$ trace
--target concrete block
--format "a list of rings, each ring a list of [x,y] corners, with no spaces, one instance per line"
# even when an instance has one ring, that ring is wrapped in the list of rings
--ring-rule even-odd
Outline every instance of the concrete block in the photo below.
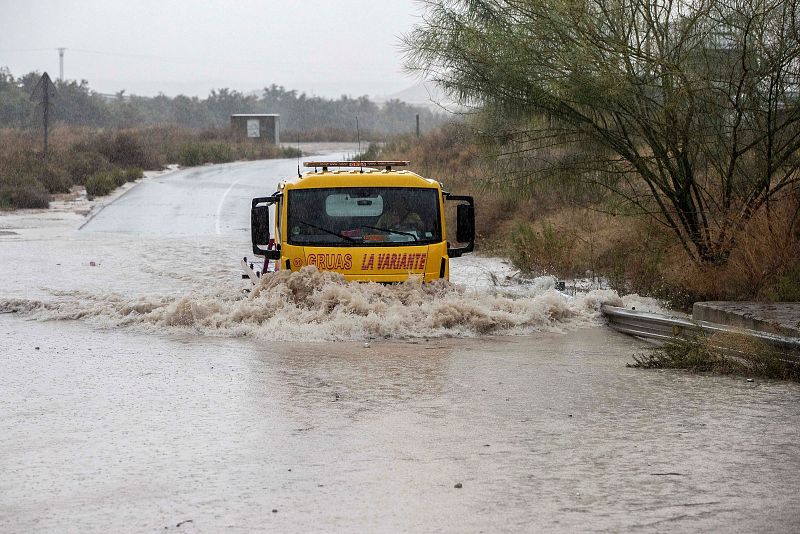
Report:
[[[712,301],[710,302],[698,302],[693,305],[692,317],[696,320],[751,329],[759,331],[793,337],[800,337],[800,303],[794,302],[769,303],[753,302]]]

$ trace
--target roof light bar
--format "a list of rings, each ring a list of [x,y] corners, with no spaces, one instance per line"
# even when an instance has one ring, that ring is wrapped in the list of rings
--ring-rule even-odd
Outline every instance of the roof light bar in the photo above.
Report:
[[[332,167],[383,167],[387,168],[396,167],[407,166],[411,163],[408,161],[307,161],[302,164],[306,167],[321,167],[325,168]]]

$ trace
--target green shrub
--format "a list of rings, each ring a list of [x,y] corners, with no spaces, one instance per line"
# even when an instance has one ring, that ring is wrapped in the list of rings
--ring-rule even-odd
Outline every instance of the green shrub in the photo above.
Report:
[[[207,143],[205,146],[206,161],[216,163],[225,163],[235,161],[236,157],[233,150],[229,145],[221,143]]]
[[[20,209],[49,208],[49,195],[42,185],[37,182],[36,183],[16,188],[10,188],[0,184],[0,207],[5,208]]]
[[[203,155],[199,143],[190,143],[181,146],[178,151],[177,162],[182,166],[195,166],[203,164]]]
[[[137,168],[125,169],[116,168],[111,170],[103,171],[94,174],[87,179],[85,185],[87,193],[90,197],[99,196],[105,196],[124,184],[128,182],[132,182],[142,177],[142,170]]]
[[[675,338],[664,345],[649,352],[632,356],[634,361],[626,366],[649,369],[682,369],[694,372],[708,372],[800,381],[800,365],[795,363],[800,355],[788,349],[781,349],[743,334],[722,332],[709,335],[698,335],[687,338]]]
[[[227,163],[235,160],[236,156],[233,149],[229,146],[222,143],[202,141],[203,142],[192,142],[181,145],[178,150],[177,161],[181,166],[196,166],[208,163]]]
[[[571,276],[575,269],[573,258],[573,241],[567,236],[560,233],[549,223],[544,223],[540,232],[533,228],[529,223],[519,223],[512,232],[510,258],[516,267],[525,273],[536,274],[549,274],[559,276]]]
[[[7,172],[0,174],[0,208],[9,209],[42,208],[49,208],[49,194],[43,185],[29,175],[25,176],[19,174]]]
[[[69,176],[60,164],[58,153],[52,154],[50,160],[46,162],[40,153],[29,150],[25,150],[8,155],[0,161],[0,168],[7,177],[14,177],[14,181],[20,185],[37,181],[50,193],[61,193],[68,192],[73,184]]]
[[[380,155],[381,149],[381,145],[374,143],[369,143],[368,148],[362,153],[358,153],[353,155],[350,159],[353,161],[363,161],[378,160]]]
[[[85,184],[87,195],[91,198],[98,196],[103,196],[107,195],[119,186],[117,174],[113,172],[101,172],[92,175],[86,180]]]
[[[800,302],[800,266],[796,266],[788,269],[786,273],[778,277],[772,287],[768,288],[765,292],[766,296],[770,301],[781,302]]]
[[[111,167],[109,160],[104,156],[98,152],[90,151],[71,151],[64,154],[64,164],[71,177],[73,182],[79,184],[84,184],[88,177],[99,172],[107,170]]]
[[[114,169],[110,174],[114,183],[119,187],[127,183],[127,172],[123,169]]]
[[[142,178],[143,176],[143,171],[139,168],[129,168],[124,170],[124,174],[126,182],[133,182]]]
[[[123,167],[156,168],[159,166],[156,155],[144,144],[140,135],[136,135],[131,132],[124,131],[116,134],[112,137],[106,136],[101,138],[98,142],[98,151],[107,158],[110,162]]]
[[[723,355],[712,349],[703,336],[691,339],[675,338],[663,346],[646,353],[637,354],[633,356],[634,363],[627,364],[628,367],[634,367],[650,369],[683,369],[695,372],[709,372],[717,368],[720,372],[727,369]]]
[[[302,156],[302,151],[294,147],[290,147],[286,146],[287,147],[282,147],[278,150],[276,155],[270,157],[291,158],[296,158]]]
[[[36,172],[35,177],[44,187],[50,193],[65,193],[70,191],[72,184],[69,174],[65,169],[52,165],[43,166]]]

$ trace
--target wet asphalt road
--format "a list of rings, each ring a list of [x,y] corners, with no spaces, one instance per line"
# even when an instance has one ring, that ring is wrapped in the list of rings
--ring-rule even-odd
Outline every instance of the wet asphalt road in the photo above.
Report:
[[[630,369],[624,366],[642,344],[601,327],[528,336],[371,343],[286,343],[163,332],[146,333],[81,321],[33,321],[15,314],[1,314],[0,331],[0,532],[411,532],[664,531],[787,532],[800,530],[800,385]],[[73,240],[82,253],[96,245],[110,255],[118,234],[134,262],[141,242],[152,256],[150,233],[193,242],[203,235],[219,243],[245,243],[249,197],[274,191],[275,176],[297,164],[286,160],[194,169],[141,184],[98,214]],[[111,284],[106,273],[90,283],[75,274],[39,283],[62,288]],[[42,241],[19,241],[5,261],[28,262],[25,250],[43,247]],[[123,289],[150,283],[143,273],[134,274]],[[180,278],[166,278],[158,276],[165,287],[183,287]],[[17,295],[20,289],[0,284],[3,293]]]
[[[282,159],[205,166],[185,169],[141,183],[112,204],[101,211],[83,226],[82,231],[112,233],[128,235],[186,237],[199,236],[215,238],[234,236],[238,238],[249,237],[251,199],[258,196],[267,196],[275,192],[280,180],[296,178],[298,160]],[[311,160],[315,157],[303,157],[300,161]],[[301,166],[301,171],[309,170]],[[325,158],[332,159],[334,154]]]

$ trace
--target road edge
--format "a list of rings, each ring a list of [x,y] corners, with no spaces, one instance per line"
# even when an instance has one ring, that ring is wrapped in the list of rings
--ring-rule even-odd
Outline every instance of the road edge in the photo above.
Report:
[[[77,231],[80,231],[100,213],[106,208],[125,196],[138,185],[154,178],[167,176],[183,169],[178,164],[169,164],[165,169],[158,171],[145,171],[143,178],[130,183],[130,187],[125,188],[128,184],[122,186],[115,191],[120,193],[106,196],[102,201],[92,206],[84,221],[78,226]]]

